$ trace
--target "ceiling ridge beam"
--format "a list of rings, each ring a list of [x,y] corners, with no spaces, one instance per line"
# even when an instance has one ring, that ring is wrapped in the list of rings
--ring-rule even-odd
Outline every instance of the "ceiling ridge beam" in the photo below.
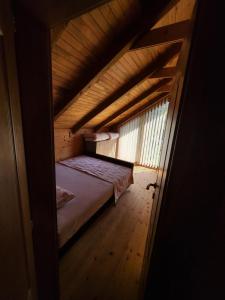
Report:
[[[162,44],[166,44],[173,43],[183,40],[187,34],[190,28],[190,24],[191,24],[190,20],[187,20],[183,21],[171,24],[157,28],[151,30],[135,41],[129,51],[134,51],[148,47],[152,47],[157,46]]]
[[[58,103],[54,109],[54,115],[56,120],[74,103],[75,103],[82,94],[89,89],[91,85],[97,81],[102,75],[105,72],[123,56],[130,48],[133,43],[141,33],[145,32],[150,28],[178,2],[180,0],[157,0],[151,5],[151,9],[145,11],[145,16],[140,18],[130,26],[123,31],[120,36],[115,39],[110,46],[107,51],[105,51],[106,54],[99,60],[99,64],[94,67],[90,69],[89,73],[85,72],[82,77],[80,82],[74,82],[75,88],[66,95],[64,99]],[[148,15],[146,15],[146,11],[147,11]],[[148,12],[150,11],[150,15]]]
[[[162,93],[149,101],[149,102],[140,107],[121,120],[117,122],[111,126],[109,127],[112,128],[116,128],[117,126],[122,124],[132,119],[138,115],[142,113],[151,107],[153,107],[154,106],[164,98],[166,98],[169,94],[168,92],[164,92]]]
[[[170,82],[171,80],[170,78],[166,78],[153,85],[148,89],[140,94],[127,104],[117,111],[115,113],[104,120],[99,124],[95,127],[95,131],[99,130],[100,129],[120,115],[128,110],[148,97],[153,93],[157,91],[164,86]]]
[[[98,114],[100,113],[117,100],[126,94],[142,82],[146,80],[152,73],[166,65],[167,63],[179,53],[181,47],[181,43],[177,43],[170,46],[166,49],[164,53],[160,55],[137,75],[132,78],[124,85],[118,89],[112,94],[108,97],[102,102],[100,103],[80,120],[72,126],[71,131],[74,133],[82,127],[92,119]]]

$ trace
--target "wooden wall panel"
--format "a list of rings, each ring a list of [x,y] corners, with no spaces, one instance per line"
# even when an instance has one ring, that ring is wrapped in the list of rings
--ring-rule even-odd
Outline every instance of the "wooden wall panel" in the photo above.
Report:
[[[84,141],[82,135],[83,133],[87,133],[91,132],[91,130],[85,129],[83,129],[78,132],[74,135],[72,135],[69,129],[56,129],[54,130],[55,144],[55,160],[57,161],[62,160],[79,155],[83,154],[84,152]]]

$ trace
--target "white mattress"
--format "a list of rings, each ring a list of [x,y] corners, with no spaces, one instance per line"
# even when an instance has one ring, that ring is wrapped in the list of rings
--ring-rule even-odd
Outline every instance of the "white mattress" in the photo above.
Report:
[[[59,247],[62,247],[78,230],[103,204],[107,202],[114,192],[113,185],[112,183],[105,181],[93,176],[79,171],[65,166],[60,164],[56,164],[56,184],[74,193],[75,198],[65,204],[62,208],[57,210],[58,231]]]

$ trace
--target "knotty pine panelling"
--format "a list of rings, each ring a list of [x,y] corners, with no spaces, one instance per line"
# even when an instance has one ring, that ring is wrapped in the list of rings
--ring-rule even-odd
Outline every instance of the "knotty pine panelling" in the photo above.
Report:
[[[88,129],[83,129],[78,132],[74,135],[72,135],[68,129],[56,129],[54,130],[55,144],[55,161],[57,161],[80,155],[84,153],[84,143],[82,135],[84,133],[88,133],[92,131]]]

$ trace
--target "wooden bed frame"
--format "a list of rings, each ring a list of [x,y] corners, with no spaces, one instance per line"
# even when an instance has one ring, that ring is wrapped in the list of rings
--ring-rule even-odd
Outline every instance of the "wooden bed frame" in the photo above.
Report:
[[[83,154],[96,158],[113,163],[130,168],[133,170],[134,164],[130,162],[114,158],[106,156],[99,154],[96,153],[96,148],[97,144],[96,142],[92,142],[88,141],[89,142],[85,142],[85,153]]]
[[[108,200],[108,201],[103,204],[90,219],[86,221],[70,239],[60,248],[59,249],[59,258],[62,258],[67,252],[74,244],[75,242],[79,240],[79,239],[91,225],[95,224],[94,223],[106,210],[115,205],[114,196],[111,196]]]

